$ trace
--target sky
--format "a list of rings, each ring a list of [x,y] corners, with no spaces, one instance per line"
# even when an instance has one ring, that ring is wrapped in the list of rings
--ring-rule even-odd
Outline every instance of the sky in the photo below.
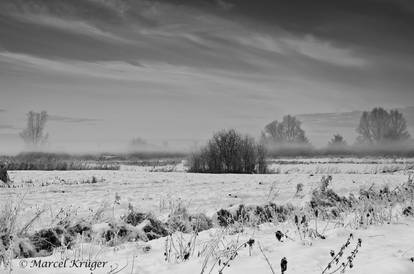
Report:
[[[355,136],[354,126],[358,121],[346,124],[349,114],[379,106],[408,110],[410,128],[414,123],[412,114],[414,102],[414,2],[409,0],[264,0],[258,1],[238,0],[0,0],[0,152],[15,152],[24,148],[18,134],[25,126],[25,114],[30,110],[38,111],[45,110],[51,115],[47,127],[51,148],[66,151],[107,151],[124,149],[130,140],[137,137],[143,138],[154,144],[168,143],[170,147],[186,147],[204,142],[211,134],[223,128],[234,128],[257,137],[266,124],[287,114],[300,115],[311,142],[317,146],[325,145],[334,133],[340,133],[352,140]],[[337,121],[348,126],[330,128]]]

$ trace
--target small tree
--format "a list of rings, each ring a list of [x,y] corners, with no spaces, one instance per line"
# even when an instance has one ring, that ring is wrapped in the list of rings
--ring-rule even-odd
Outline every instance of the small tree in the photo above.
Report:
[[[370,112],[364,111],[361,117],[359,125],[356,130],[359,134],[358,139],[357,139],[359,143],[379,144],[386,142],[399,142],[404,141],[410,138],[407,128],[406,121],[402,114],[397,110],[392,110],[388,112],[382,108],[375,108]]]
[[[343,136],[339,134],[335,134],[331,140],[330,140],[328,144],[328,148],[335,148],[333,149],[345,148],[347,146],[347,142],[344,140]]]
[[[229,130],[227,131],[222,131],[217,133],[209,140],[207,145],[198,152],[193,154],[190,159],[190,172],[223,173],[262,173],[266,172],[265,152],[263,146],[257,144],[254,139],[246,135],[242,135],[234,130]]]
[[[287,115],[283,117],[283,121],[279,122],[276,120],[268,124],[265,128],[262,134],[262,137],[266,144],[283,144],[281,145],[288,144],[309,144],[309,141],[305,134],[305,131],[301,127],[301,122],[294,117],[295,116]]]
[[[47,142],[48,138],[48,134],[44,134],[44,130],[48,119],[48,115],[46,111],[38,112],[31,111],[27,113],[27,125],[25,129],[20,133],[20,137],[22,138],[26,145],[32,148],[37,148],[43,145]]]

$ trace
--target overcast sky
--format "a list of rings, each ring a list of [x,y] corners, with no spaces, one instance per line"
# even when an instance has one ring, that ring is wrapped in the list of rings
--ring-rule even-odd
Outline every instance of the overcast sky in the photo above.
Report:
[[[25,126],[25,112],[47,110],[51,117],[47,129],[52,147],[67,150],[99,149],[104,150],[121,149],[134,137],[142,137],[156,144],[168,139],[172,143],[190,143],[194,140],[203,140],[219,129],[229,127],[257,136],[267,123],[288,114],[351,112],[381,106],[388,108],[414,106],[414,2],[409,0],[292,0],[288,1],[268,0],[160,0],[0,0],[0,150],[18,150],[23,146],[16,134]],[[315,145],[323,145],[334,132],[324,129],[323,136],[308,132]],[[350,127],[339,133],[352,137],[355,131]]]

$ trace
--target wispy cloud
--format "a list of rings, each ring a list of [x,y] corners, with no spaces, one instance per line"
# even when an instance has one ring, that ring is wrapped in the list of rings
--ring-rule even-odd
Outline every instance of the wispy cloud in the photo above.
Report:
[[[91,24],[86,21],[83,21],[71,19],[65,19],[53,16],[42,14],[29,14],[21,15],[21,14],[16,16],[19,20],[39,25],[47,26],[51,28],[58,29],[87,36],[95,37],[95,38],[108,40],[109,42],[124,43],[133,43],[130,41],[125,38],[118,36],[114,33],[102,30]]]
[[[367,65],[367,60],[360,57],[356,57],[350,49],[335,47],[331,42],[318,39],[311,35],[307,35],[302,38],[294,37],[296,38],[286,38],[282,40],[290,49],[298,53],[313,59],[323,62],[327,62],[336,65],[340,66],[353,67],[361,67]]]
[[[49,115],[49,120],[54,122],[73,123],[95,123],[104,121],[102,119],[88,118],[71,117],[67,116],[57,115]]]
[[[12,130],[18,129],[18,128],[12,125],[6,124],[0,124],[0,130],[7,129],[14,129]]]

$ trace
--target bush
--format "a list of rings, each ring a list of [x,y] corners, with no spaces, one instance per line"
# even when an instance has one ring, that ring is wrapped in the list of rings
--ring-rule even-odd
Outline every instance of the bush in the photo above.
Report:
[[[257,225],[268,222],[284,222],[288,220],[293,213],[295,209],[292,204],[281,205],[277,205],[273,203],[269,203],[262,206],[258,205],[257,206],[240,204],[233,212],[226,209],[221,209],[218,211],[216,213],[217,222],[220,227],[227,227],[233,224],[237,223],[241,223],[247,225]]]
[[[190,166],[189,171],[191,172],[214,173],[266,173],[265,151],[264,147],[256,143],[253,138],[246,135],[242,135],[234,130],[229,130],[216,133],[206,146],[197,153],[192,155],[189,161]]]
[[[41,255],[50,255],[54,248],[62,246],[71,246],[74,241],[73,236],[68,234],[63,228],[59,227],[54,228],[42,229],[29,237],[31,242],[34,246],[37,252],[45,252]]]

